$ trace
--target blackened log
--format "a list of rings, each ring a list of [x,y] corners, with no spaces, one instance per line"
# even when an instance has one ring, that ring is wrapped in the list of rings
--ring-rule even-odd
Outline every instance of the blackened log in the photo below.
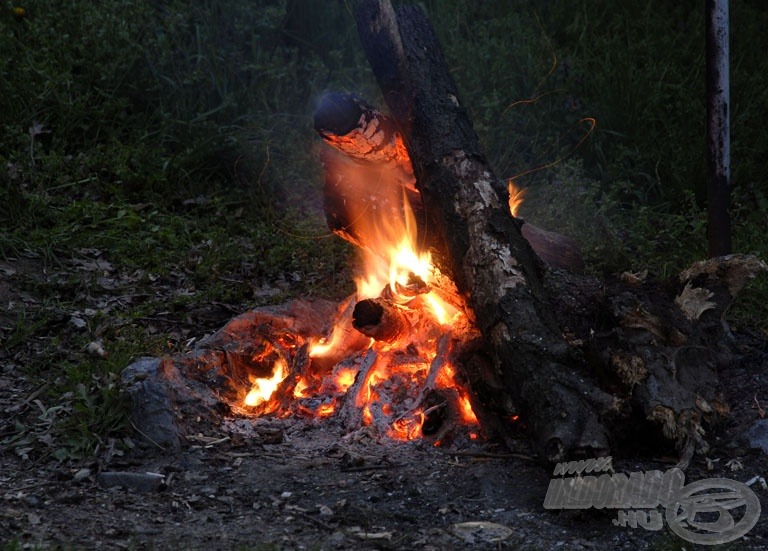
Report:
[[[442,269],[452,276],[460,292],[468,296],[479,328],[491,350],[495,368],[501,372],[504,389],[523,412],[545,458],[556,461],[579,449],[601,454],[610,450],[607,434],[600,421],[602,416],[618,410],[617,400],[602,390],[576,358],[562,337],[541,280],[540,264],[508,210],[506,185],[491,173],[430,24],[418,6],[402,5],[396,15],[389,1],[362,0],[358,5],[356,16],[360,38],[393,117],[407,131],[406,142],[430,223],[440,232],[440,245],[437,257]],[[471,384],[474,373],[464,372]]]
[[[352,158],[365,164],[374,164],[379,168],[397,172],[396,183],[416,192],[415,180],[409,157],[400,132],[394,121],[356,96],[342,93],[327,93],[320,100],[314,115],[314,128],[325,142]]]
[[[353,327],[361,333],[378,341],[392,343],[408,331],[408,322],[403,313],[394,305],[384,299],[363,299],[356,304],[353,313]]]

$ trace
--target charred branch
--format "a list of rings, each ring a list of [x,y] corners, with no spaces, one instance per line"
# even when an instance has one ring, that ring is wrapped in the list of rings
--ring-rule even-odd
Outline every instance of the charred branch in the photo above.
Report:
[[[353,312],[353,327],[361,333],[378,341],[389,342],[394,342],[408,331],[408,322],[405,316],[398,307],[383,299],[365,299],[357,303]]]

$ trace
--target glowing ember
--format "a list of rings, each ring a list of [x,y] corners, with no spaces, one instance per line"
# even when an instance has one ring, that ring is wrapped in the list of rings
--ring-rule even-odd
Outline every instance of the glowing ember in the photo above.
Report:
[[[342,392],[346,392],[349,388],[355,381],[357,373],[355,370],[349,369],[341,369],[337,375],[335,382],[338,389]]]

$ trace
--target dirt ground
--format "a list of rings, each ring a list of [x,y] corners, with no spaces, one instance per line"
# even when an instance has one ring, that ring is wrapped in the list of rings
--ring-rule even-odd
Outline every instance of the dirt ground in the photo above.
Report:
[[[399,443],[373,438],[363,432],[347,434],[333,421],[235,419],[220,427],[203,426],[173,454],[137,442],[133,449],[105,447],[88,459],[62,461],[4,444],[0,456],[0,549],[425,549],[694,549],[693,545],[673,534],[666,525],[659,531],[616,526],[616,510],[546,510],[543,506],[553,467],[534,461],[524,439],[513,453],[492,442],[457,442],[444,448],[433,448],[425,442]],[[709,436],[713,447],[707,457],[696,457],[686,473],[686,483],[718,476],[744,482],[756,476],[768,477],[768,454],[746,448],[738,437],[761,416],[768,401],[768,341],[758,331],[737,333],[738,362],[720,374],[733,414]],[[13,433],[16,421],[35,414],[33,393],[36,389],[24,375],[24,353],[0,358],[0,442]],[[756,484],[751,486],[761,501],[763,516],[746,536],[729,545],[728,549],[768,549],[768,492]],[[24,267],[5,263],[0,271],[0,297],[4,306],[35,299],[18,290]],[[651,452],[647,456],[614,458],[614,470],[619,473],[672,468],[676,459]],[[230,308],[202,305],[199,324],[181,337],[218,329],[233,315]],[[13,311],[6,307],[0,325],[9,327]],[[98,296],[90,291],[79,309]],[[161,329],[170,330],[175,320],[170,318]]]

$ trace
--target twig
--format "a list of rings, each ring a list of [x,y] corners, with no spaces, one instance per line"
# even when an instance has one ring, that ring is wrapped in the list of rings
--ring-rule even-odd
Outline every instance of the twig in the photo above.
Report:
[[[135,430],[151,443],[158,447],[161,450],[165,451],[166,449],[165,447],[158,443],[137,427],[132,420],[129,419],[129,421],[134,430]]]
[[[761,419],[765,418],[766,413],[764,409],[762,407],[757,397],[757,392],[754,396],[754,401],[756,405],[758,414]]]
[[[399,468],[403,466],[403,464],[390,464],[388,465],[373,465],[369,466],[347,467],[342,467],[340,472],[361,472],[373,470],[381,470],[395,468]]]
[[[26,405],[31,407],[33,401],[43,393],[49,388],[49,384],[45,383],[39,388],[23,400]]]
[[[57,484],[59,481],[42,481],[11,489],[11,494],[21,492],[26,490],[33,489],[53,484]]]
[[[451,456],[484,458],[507,459],[519,459],[537,463],[537,459],[528,455],[516,453],[504,453],[484,452],[456,451],[440,450],[443,454]]]
[[[330,531],[335,531],[336,529],[335,527],[328,524],[305,513],[299,511],[293,510],[291,512],[317,525]]]

